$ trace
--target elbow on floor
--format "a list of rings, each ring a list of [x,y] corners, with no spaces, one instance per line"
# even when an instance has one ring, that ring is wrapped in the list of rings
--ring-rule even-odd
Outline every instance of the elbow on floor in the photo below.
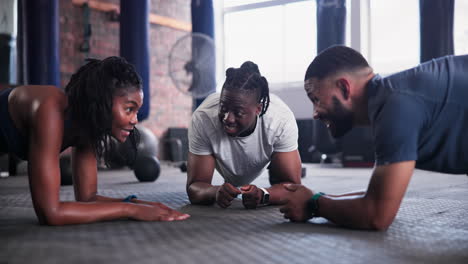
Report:
[[[38,215],[39,223],[42,225],[55,226],[59,226],[64,225],[64,224],[57,210],[47,210],[47,211],[40,213],[38,213]]]
[[[389,219],[382,218],[377,217],[377,218],[372,219],[370,223],[370,227],[372,230],[379,231],[385,231],[389,228],[393,221],[393,218]]]
[[[203,200],[192,197],[189,196],[189,200],[192,205],[209,205],[214,204]]]
[[[194,205],[210,205],[214,204],[215,201],[201,199],[201,198],[196,196],[196,195],[188,193],[188,197],[191,204]]]
[[[194,205],[199,205],[201,201],[200,202],[200,198],[199,200],[196,195],[191,192],[189,191],[191,190],[187,190],[187,195],[191,204]]]

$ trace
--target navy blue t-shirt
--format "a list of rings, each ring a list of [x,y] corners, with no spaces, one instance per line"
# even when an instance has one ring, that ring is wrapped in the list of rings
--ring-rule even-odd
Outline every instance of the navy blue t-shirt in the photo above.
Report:
[[[463,56],[447,56],[424,63],[414,68],[385,77],[375,75],[367,85],[369,99],[368,104],[369,116],[371,123],[376,151],[376,165],[383,165],[403,161],[416,160],[416,168],[446,173],[468,173],[468,55]]]

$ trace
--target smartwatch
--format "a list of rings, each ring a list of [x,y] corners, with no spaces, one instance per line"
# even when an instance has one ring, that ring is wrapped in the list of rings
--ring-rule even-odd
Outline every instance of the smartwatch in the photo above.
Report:
[[[326,195],[322,192],[317,192],[319,193],[315,193],[308,201],[307,204],[307,208],[311,215],[311,217],[317,217],[319,208],[318,200],[321,196]]]
[[[264,188],[259,188],[263,191],[263,195],[262,198],[260,202],[262,205],[266,205],[269,204],[270,196],[269,192]]]

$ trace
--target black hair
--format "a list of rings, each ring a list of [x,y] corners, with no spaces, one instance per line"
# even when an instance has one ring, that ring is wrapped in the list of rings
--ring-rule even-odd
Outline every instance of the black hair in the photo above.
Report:
[[[304,81],[305,81],[311,78],[316,78],[321,81],[323,78],[328,77],[339,72],[348,71],[353,71],[364,68],[370,67],[368,63],[364,57],[358,52],[351,48],[344,46],[340,45],[336,45],[326,49],[319,53],[308,67],[306,72]]]
[[[64,89],[68,97],[68,106],[67,110],[68,118],[75,124],[82,134],[80,136],[80,144],[90,144],[94,149],[97,159],[103,159],[108,167],[111,163],[111,154],[116,148],[116,141],[111,138],[113,97],[121,95],[127,91],[132,90],[142,90],[142,81],[134,67],[123,58],[113,56],[102,60],[94,59],[86,59],[87,63],[79,68],[77,72],[71,76],[70,81]],[[130,134],[127,141],[130,141],[135,157],[136,155],[136,149],[139,139],[139,135],[136,127]]]
[[[265,114],[269,106],[270,100],[268,83],[265,77],[261,76],[260,72],[257,65],[251,61],[247,61],[242,64],[240,68],[228,68],[226,71],[226,80],[223,86],[223,89],[240,91],[243,92],[255,92],[257,97],[257,103],[262,103],[262,109],[259,117]]]

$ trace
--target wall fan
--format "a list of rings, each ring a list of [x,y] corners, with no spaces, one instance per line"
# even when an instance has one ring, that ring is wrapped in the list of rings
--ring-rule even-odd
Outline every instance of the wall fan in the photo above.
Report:
[[[203,98],[215,91],[216,84],[215,67],[215,51],[214,42],[212,38],[204,34],[198,33],[190,33],[178,39],[171,49],[169,56],[169,74],[176,88],[183,93],[191,96],[196,99]]]

